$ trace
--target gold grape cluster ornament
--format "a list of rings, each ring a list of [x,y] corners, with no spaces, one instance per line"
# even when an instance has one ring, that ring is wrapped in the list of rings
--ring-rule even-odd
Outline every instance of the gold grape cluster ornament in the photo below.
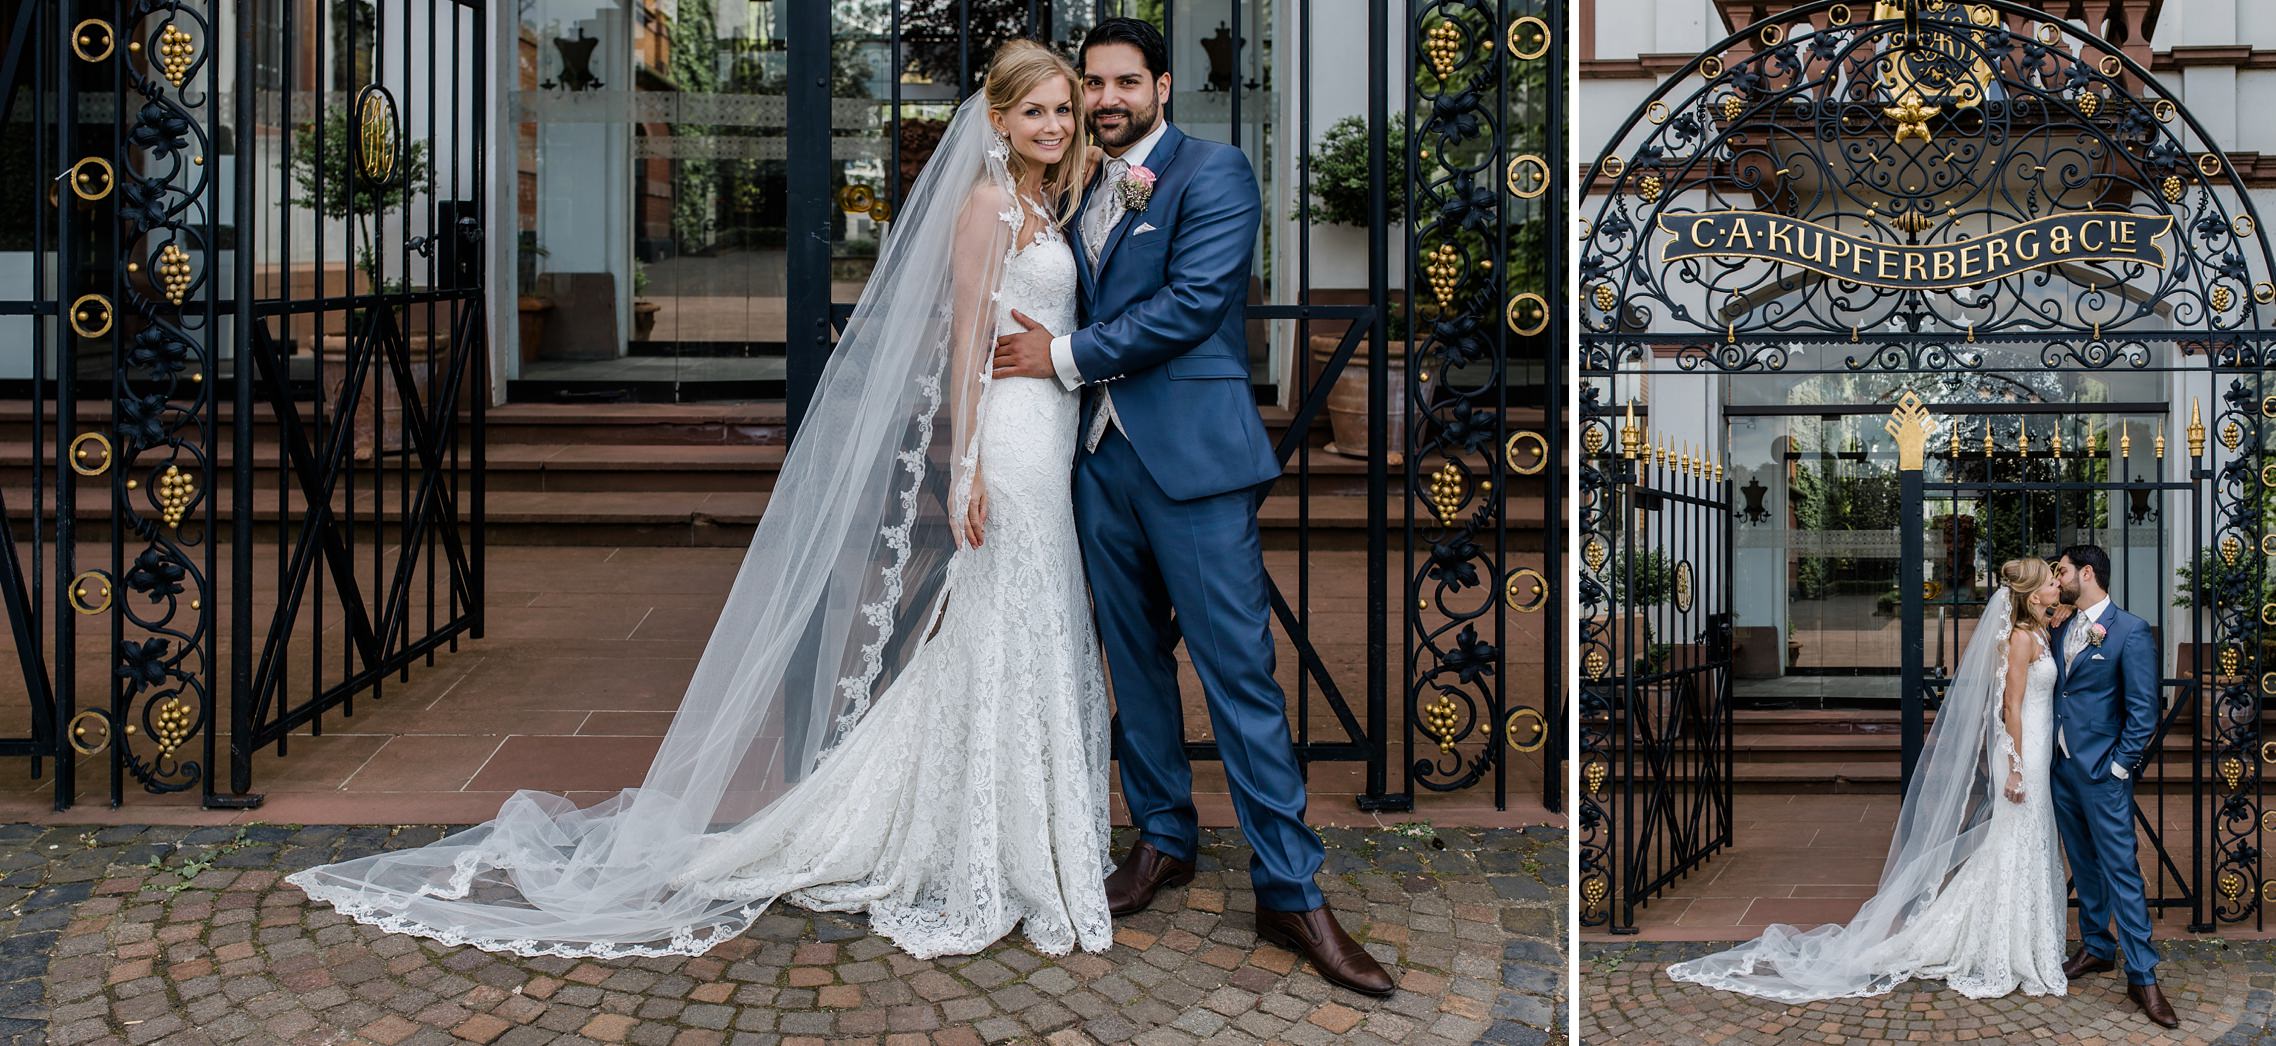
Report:
[[[1433,475],[1429,490],[1432,503],[1440,518],[1441,526],[1453,526],[1465,494],[1465,485],[1461,468],[1450,460],[1442,465]]]
[[[1450,21],[1442,20],[1433,25],[1426,35],[1423,47],[1425,54],[1437,76],[1442,80],[1449,75],[1462,54],[1462,32]]]
[[[1442,695],[1424,711],[1425,729],[1437,739],[1442,752],[1452,752],[1457,735],[1459,720],[1459,708],[1450,697]]]
[[[160,758],[170,758],[189,737],[192,727],[192,715],[188,704],[177,697],[168,697],[156,707],[154,718],[155,729],[154,738]]]
[[[170,463],[160,478],[158,497],[162,520],[169,529],[178,528],[195,493],[194,478]]]
[[[2163,180],[2161,186],[2164,197],[2169,203],[2178,203],[2184,195],[2185,185],[2181,178],[2176,175],[2168,175]]]
[[[179,90],[185,82],[194,59],[195,42],[188,32],[169,22],[161,31],[158,42],[158,65],[163,76]]]
[[[1461,271],[1461,262],[1459,252],[1453,244],[1440,244],[1429,256],[1425,269],[1425,274],[1442,310],[1450,307],[1458,284]]]
[[[182,304],[192,283],[191,265],[188,254],[177,244],[169,242],[161,249],[156,268],[156,275],[164,295],[171,304],[178,306]]]

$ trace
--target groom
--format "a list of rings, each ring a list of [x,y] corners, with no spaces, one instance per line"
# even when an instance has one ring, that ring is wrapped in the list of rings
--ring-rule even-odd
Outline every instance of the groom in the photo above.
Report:
[[[1243,311],[1262,210],[1257,182],[1245,156],[1231,146],[1189,138],[1161,117],[1171,84],[1165,40],[1149,22],[1110,17],[1088,33],[1081,54],[1085,102],[1094,138],[1108,155],[1072,222],[1084,327],[1057,337],[1015,312],[1025,331],[999,339],[993,377],[1054,378],[1085,395],[1072,498],[1115,697],[1123,794],[1141,837],[1105,884],[1114,915],[1143,911],[1159,890],[1191,881],[1199,836],[1174,648],[1182,637],[1201,680],[1234,804],[1250,847],[1258,935],[1306,956],[1327,980],[1366,994],[1389,994],[1393,980],[1336,922],[1313,879],[1323,860],[1323,843],[1305,821],[1305,784],[1286,721],[1286,698],[1275,678],[1267,576],[1262,563],[1255,494],[1282,472],[1250,393]]]
[[[2071,980],[2115,968],[2114,953],[2121,938],[2130,997],[2154,1022],[2171,1029],[2180,1022],[2155,981],[2157,954],[2150,941],[2150,923],[2134,828],[2134,784],[2158,722],[2160,666],[2148,623],[2113,605],[2105,587],[2111,571],[2108,554],[2096,545],[2078,545],[2064,550],[2056,568],[2064,604],[2078,608],[2054,631],[2057,670],[2055,712],[2057,748],[2051,798],[2078,897],[2082,947],[2065,963],[2064,974]]]

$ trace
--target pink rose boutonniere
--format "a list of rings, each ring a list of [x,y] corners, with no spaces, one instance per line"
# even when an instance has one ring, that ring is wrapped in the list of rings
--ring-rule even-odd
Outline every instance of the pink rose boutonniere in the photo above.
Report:
[[[2086,637],[2090,646],[2100,647],[2107,635],[2108,629],[2098,623],[2087,625]]]
[[[1132,211],[1140,211],[1146,207],[1156,181],[1156,174],[1143,165],[1131,165],[1117,186],[1126,209]]]

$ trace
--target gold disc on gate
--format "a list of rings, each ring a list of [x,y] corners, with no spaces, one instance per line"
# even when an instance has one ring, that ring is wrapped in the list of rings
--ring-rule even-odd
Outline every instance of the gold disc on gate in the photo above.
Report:
[[[2115,55],[2106,55],[2098,62],[2098,67],[2105,77],[2116,77],[2122,69],[2121,60]]]
[[[1537,60],[1547,55],[1551,47],[1552,32],[1547,22],[1538,16],[1528,15],[1517,18],[1512,22],[1506,35],[1509,53],[1513,57],[1523,61]],[[1528,48],[1520,42],[1520,29],[1531,29],[1537,34],[1535,46]]]
[[[1507,166],[1505,181],[1508,191],[1517,198],[1529,200],[1539,198],[1550,189],[1551,169],[1542,157],[1534,154],[1523,154],[1512,159]]]
[[[114,319],[113,308],[109,298],[100,294],[87,294],[73,301],[68,319],[72,330],[82,338],[99,338],[110,332]]]
[[[67,597],[74,610],[83,615],[91,615],[100,613],[110,608],[113,592],[111,577],[99,570],[87,570],[74,577]]]
[[[90,156],[81,159],[69,169],[68,178],[72,192],[83,201],[98,202],[108,197],[115,186],[115,170],[106,159]]]
[[[71,32],[72,49],[76,57],[85,62],[99,62],[109,57],[115,49],[115,32],[109,22],[96,18],[88,18],[78,23]]]
[[[1547,466],[1549,459],[1549,449],[1546,440],[1540,433],[1528,430],[1519,432],[1510,436],[1505,446],[1505,461],[1510,470],[1521,475],[1533,475],[1541,473]],[[1530,466],[1520,464],[1519,449],[1522,444],[1529,444],[1533,447],[1531,454],[1534,460]]]
[[[89,708],[80,712],[71,719],[66,732],[66,739],[73,749],[84,756],[95,755],[108,747],[111,739],[110,720],[102,710]],[[99,736],[90,734],[89,723],[100,727]]]
[[[1720,57],[1711,55],[1701,59],[1699,67],[1701,75],[1711,79],[1718,78],[1723,74],[1724,64]]]
[[[70,446],[69,466],[78,474],[91,477],[101,475],[108,470],[113,460],[112,445],[103,433],[90,431],[75,437]],[[100,450],[99,461],[89,464],[89,443]]]
[[[1545,718],[1539,710],[1522,707],[1511,712],[1505,730],[1506,740],[1512,749],[1520,753],[1530,753],[1540,751],[1550,738]],[[1518,722],[1529,719],[1533,725],[1533,739],[1529,742],[1519,742]]]
[[[1510,608],[1520,613],[1530,614],[1539,612],[1548,605],[1548,588],[1545,577],[1541,572],[1532,568],[1521,568],[1511,574],[1505,583],[1505,601]]]
[[[1511,330],[1521,336],[1533,336],[1543,332],[1550,323],[1550,313],[1546,300],[1542,295],[1532,292],[1524,292],[1512,298],[1507,309],[1507,321]],[[1530,305],[1538,319],[1530,324],[1520,321],[1520,307]]]

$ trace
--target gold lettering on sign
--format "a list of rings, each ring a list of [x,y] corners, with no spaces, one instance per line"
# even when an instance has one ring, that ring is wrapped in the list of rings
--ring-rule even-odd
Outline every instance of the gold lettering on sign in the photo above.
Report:
[[[2134,264],[2162,269],[2168,265],[2168,251],[2159,239],[2171,235],[2173,219],[2168,215],[2083,211],[2038,218],[1959,243],[1921,244],[1885,243],[1788,216],[1756,211],[1716,211],[1660,215],[1662,263],[1702,257],[1747,258],[1791,265],[1849,282],[1897,287],[1953,287],[1980,284],[2054,264],[2092,261]]]

